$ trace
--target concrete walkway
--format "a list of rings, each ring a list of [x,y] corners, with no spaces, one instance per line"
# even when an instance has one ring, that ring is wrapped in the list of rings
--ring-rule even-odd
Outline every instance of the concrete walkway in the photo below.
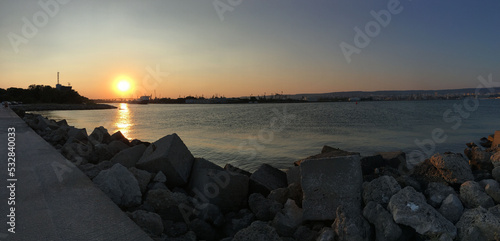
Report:
[[[115,205],[105,194],[95,187],[91,180],[30,128],[11,109],[0,106],[0,181],[3,187],[0,188],[0,240],[59,240],[63,241],[86,240],[152,240]],[[14,181],[7,181],[12,178],[8,176],[8,130],[11,126],[15,128],[15,174]],[[15,234],[8,231],[11,226],[7,224],[11,208],[15,208]],[[8,205],[9,197],[15,194],[15,205]],[[15,191],[7,188],[12,182],[15,186]]]

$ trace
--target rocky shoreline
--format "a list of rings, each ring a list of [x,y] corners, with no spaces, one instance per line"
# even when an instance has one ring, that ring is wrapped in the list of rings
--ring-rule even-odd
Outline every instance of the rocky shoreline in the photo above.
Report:
[[[37,111],[60,110],[85,110],[106,109],[115,109],[118,107],[106,104],[18,104],[20,105],[15,105],[9,106],[15,111]]]
[[[326,146],[317,154],[291,164],[289,169],[283,171],[266,164],[261,165],[255,172],[251,173],[228,164],[223,168],[207,160],[193,156],[177,134],[168,135],[152,143],[126,139],[119,131],[111,135],[104,127],[96,127],[89,136],[87,131],[70,126],[64,120],[56,122],[34,114],[27,114],[22,118],[28,125],[78,167],[134,221],[154,240],[288,240],[321,240],[500,240],[500,131],[482,140],[479,146],[469,142],[463,154],[453,153],[436,154],[410,169],[404,152],[387,152],[366,156]]]

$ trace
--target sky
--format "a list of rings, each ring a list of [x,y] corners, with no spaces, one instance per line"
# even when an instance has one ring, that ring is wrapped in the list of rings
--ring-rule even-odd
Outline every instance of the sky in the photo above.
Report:
[[[477,76],[493,74],[494,79],[499,76],[500,50],[500,2],[495,0],[476,1],[452,0],[432,1],[404,0],[400,1],[336,0],[301,1],[297,0],[148,0],[135,1],[127,0],[6,0],[0,2],[0,88],[18,87],[25,88],[32,84],[55,86],[59,71],[61,84],[70,84],[78,93],[90,98],[133,98],[144,95],[175,98],[192,95],[209,97],[216,94],[231,97],[280,93],[289,94],[355,91],[475,88],[479,83]],[[132,85],[128,91],[119,91],[117,85],[123,79]]]

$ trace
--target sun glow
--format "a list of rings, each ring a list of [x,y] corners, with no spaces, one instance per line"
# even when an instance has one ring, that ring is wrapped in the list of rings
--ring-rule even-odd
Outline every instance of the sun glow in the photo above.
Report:
[[[124,92],[128,92],[126,91],[130,90],[130,82],[126,80],[120,80],[122,81],[118,82],[117,87],[119,91],[123,93]]]

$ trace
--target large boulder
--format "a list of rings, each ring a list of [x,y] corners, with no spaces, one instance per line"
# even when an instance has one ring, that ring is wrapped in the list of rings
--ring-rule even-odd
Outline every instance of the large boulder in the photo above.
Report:
[[[492,198],[484,192],[484,190],[479,183],[473,181],[469,181],[464,183],[460,186],[460,198],[466,208],[475,208],[481,206],[487,208],[494,206],[494,202]]]
[[[481,170],[486,170],[490,171],[493,169],[493,165],[490,160],[492,154],[491,152],[487,152],[476,146],[477,147],[472,147],[470,153],[470,163],[469,161],[470,166],[474,169]]]
[[[268,164],[262,164],[250,177],[250,193],[260,193],[266,196],[273,190],[279,188],[287,187],[287,178],[286,173]]]
[[[336,211],[338,206],[342,205],[347,208],[361,211],[361,195],[363,178],[361,169],[360,158],[357,154],[352,156],[348,156],[319,159],[308,159],[301,163],[301,184],[303,192],[303,198],[302,205],[304,212],[304,220],[334,220],[336,216]]]
[[[89,139],[96,145],[102,143],[107,144],[111,141],[111,137],[107,129],[102,126],[98,127],[97,126],[89,136]]]
[[[375,229],[376,239],[377,241],[381,241],[385,240],[390,241],[394,241],[399,239],[402,233],[401,229],[394,221],[391,214],[379,204],[371,200],[365,207],[363,211],[363,215],[370,223],[374,225]]]
[[[442,202],[441,205],[438,210],[443,216],[451,222],[455,224],[459,220],[462,215],[464,208],[461,201],[460,200],[457,195],[453,194],[449,194]]]
[[[42,130],[44,130],[48,128],[52,130],[58,129],[59,127],[55,121],[51,120],[48,119],[40,115],[38,115],[37,118],[38,124],[37,129]]]
[[[118,141],[122,142],[127,145],[130,145],[130,141],[120,132],[122,131],[119,131],[115,132],[115,133],[111,135],[111,141]]]
[[[194,233],[195,231],[196,236],[199,240],[212,241],[216,240],[216,235],[217,235],[216,231],[211,225],[204,221],[200,219],[195,219],[189,223],[190,231],[191,229]]]
[[[176,133],[166,136],[149,145],[136,165],[138,169],[143,169],[155,173],[161,171],[166,175],[169,187],[183,186],[188,183],[192,165],[194,160],[194,158],[188,149]]]
[[[412,227],[418,233],[430,237],[439,237],[443,235],[447,236],[453,239],[456,235],[456,229],[454,225],[444,217],[430,205],[426,201],[424,195],[416,191],[411,187],[406,187],[391,197],[388,206],[388,208],[392,215],[395,222],[401,224]]]
[[[136,164],[143,154],[146,149],[146,147],[144,144],[140,144],[135,146],[124,149],[119,152],[109,160],[113,163],[119,163],[128,168],[133,167],[135,167]]]
[[[374,201],[384,206],[386,206],[392,196],[401,190],[400,186],[393,176],[382,176],[376,179],[375,179],[370,182],[363,183],[363,199],[365,204],[369,203],[370,201]]]
[[[137,225],[147,233],[151,235],[160,236],[163,232],[164,228],[161,217],[157,214],[152,212],[148,212],[143,210],[137,210],[131,213],[128,213],[129,218],[133,220]]]
[[[366,156],[361,158],[361,163],[362,171],[363,175],[366,175],[373,174],[375,170],[376,169],[387,166],[385,161],[381,155],[375,155],[373,156]]]
[[[219,206],[223,212],[236,211],[247,205],[246,204],[248,193],[249,180],[248,176],[234,172],[229,172],[218,166],[202,158],[196,158],[193,164],[188,186],[187,190],[201,202],[206,202]],[[167,176],[167,183],[169,180]]]
[[[343,205],[339,205],[337,209],[336,214],[336,218],[332,226],[337,236],[339,241],[366,241],[370,240],[371,229],[369,223],[364,219],[360,210],[353,210],[351,207],[345,209]]]
[[[492,171],[492,178],[499,182],[500,182],[500,166],[495,167]]]
[[[250,209],[255,215],[255,216],[258,220],[267,221],[272,220],[278,212],[282,209],[283,205],[275,201],[267,199],[259,193],[255,193],[251,194],[248,200],[248,204]]]
[[[384,160],[386,165],[393,168],[397,169],[401,171],[408,171],[407,163],[406,158],[406,153],[401,151],[395,151],[391,152],[380,152],[376,154],[381,155]]]
[[[494,203],[500,203],[500,184],[496,181],[492,179],[488,179],[486,180],[482,180],[481,183],[484,184],[484,188],[486,193],[496,202]]]
[[[94,184],[98,186],[104,193],[108,195],[113,202],[122,207],[131,207],[136,206],[141,204],[142,199],[142,195],[137,181],[133,174],[129,171],[123,166],[119,164],[115,164],[114,166],[109,169],[101,171],[93,180]]]
[[[68,131],[68,140],[67,138],[66,144],[71,143],[87,143],[88,139],[88,135],[85,128],[79,129],[72,127],[70,127]]]
[[[252,241],[256,240],[277,241],[281,241],[281,239],[274,228],[270,226],[266,223],[261,221],[255,221],[248,227],[243,229],[236,233],[236,234],[232,240],[235,241]]]
[[[129,170],[134,176],[138,182],[141,192],[142,193],[144,194],[146,192],[148,184],[149,184],[152,178],[152,174],[146,171],[138,169],[134,167],[130,167]]]
[[[441,175],[441,177],[449,183],[456,184],[460,184],[474,179],[472,172],[467,160],[463,156],[459,154],[447,153],[449,154],[437,154],[433,155],[430,159],[430,163],[435,167],[436,167]]]
[[[176,192],[172,192],[167,189],[156,189],[154,190],[149,190],[146,197],[145,204],[153,208],[155,212],[159,214],[162,218],[166,220],[179,221],[183,221],[189,217],[184,217],[186,213],[181,212],[182,207],[190,207],[189,197],[182,193]]]
[[[232,213],[226,217],[226,224],[224,228],[224,232],[228,237],[232,237],[240,230],[249,226],[255,220],[255,216],[250,210],[246,209],[242,209],[237,213]]]
[[[482,207],[476,207],[478,208],[470,209],[466,210],[456,225],[458,232],[458,240],[498,240],[500,237],[500,217],[496,215]]]
[[[272,225],[276,230],[279,235],[285,237],[289,237],[293,236],[295,230],[299,227],[302,222],[303,218],[303,210],[297,206],[294,200],[288,199],[284,206],[282,212],[277,213],[273,220]]]
[[[430,182],[432,183],[429,183],[426,190],[425,189],[425,194],[427,198],[427,202],[434,207],[437,208],[441,205],[442,201],[451,194],[456,195],[457,195],[453,188],[442,183],[434,182]]]
[[[126,149],[130,147],[124,143],[120,141],[111,141],[108,145],[109,149],[113,156],[120,152],[121,151]]]
[[[490,161],[494,167],[499,167],[500,165],[500,151],[495,152],[492,156],[491,154]]]

